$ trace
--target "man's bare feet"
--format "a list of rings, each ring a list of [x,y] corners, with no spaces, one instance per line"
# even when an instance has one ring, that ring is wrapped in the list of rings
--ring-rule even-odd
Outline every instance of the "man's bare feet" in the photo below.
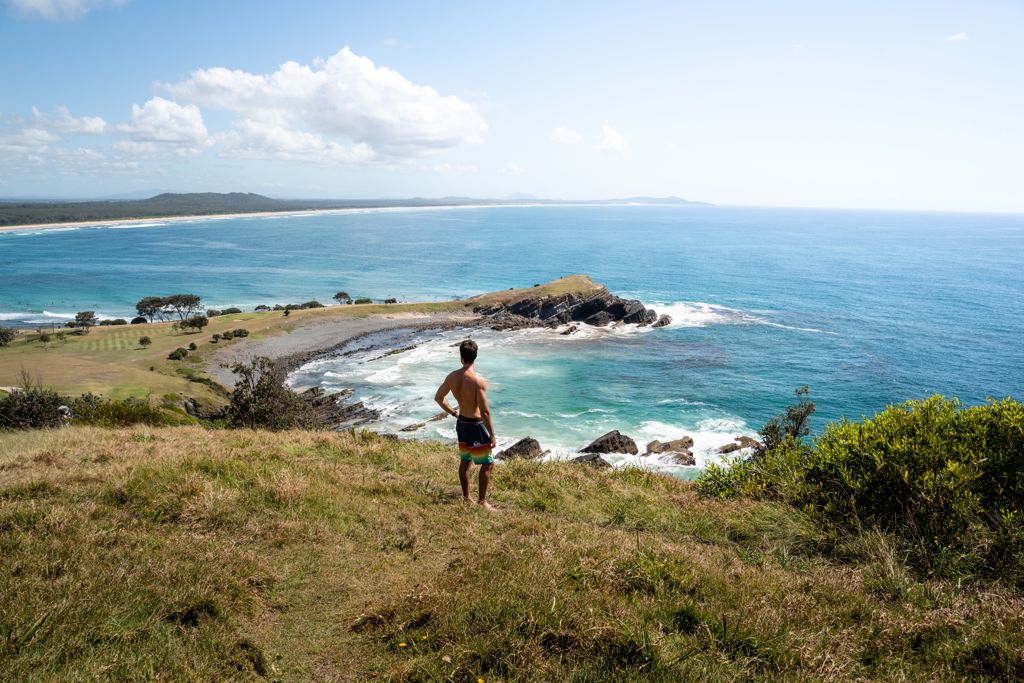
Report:
[[[494,511],[496,508],[489,503],[488,501],[484,500],[480,501],[479,500],[479,505],[485,509],[489,511]]]
[[[463,498],[463,503],[467,505],[473,505],[474,501],[469,497],[467,496]]]

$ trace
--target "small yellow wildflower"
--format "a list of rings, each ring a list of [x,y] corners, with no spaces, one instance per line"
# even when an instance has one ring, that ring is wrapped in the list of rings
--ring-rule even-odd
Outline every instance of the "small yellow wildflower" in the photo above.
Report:
[[[425,635],[423,635],[422,637],[421,635],[421,640],[425,640],[429,637]]]
[[[407,643],[403,642],[400,642],[398,646],[401,647],[407,647]]]

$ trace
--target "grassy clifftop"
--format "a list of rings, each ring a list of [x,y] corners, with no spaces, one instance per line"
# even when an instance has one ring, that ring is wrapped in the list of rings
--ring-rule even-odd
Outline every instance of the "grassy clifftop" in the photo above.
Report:
[[[903,679],[1019,678],[1024,672],[1024,610],[1018,594],[993,586],[981,590],[910,578],[869,534],[850,546],[842,564],[818,553],[822,540],[796,509],[775,503],[700,499],[688,483],[636,470],[607,472],[566,464],[510,463],[497,469],[493,499],[501,509],[493,514],[460,504],[450,448],[436,444],[392,441],[372,435],[295,432],[208,431],[190,428],[102,430],[88,428],[0,434],[0,671],[13,680],[126,679],[199,680],[582,680]]]

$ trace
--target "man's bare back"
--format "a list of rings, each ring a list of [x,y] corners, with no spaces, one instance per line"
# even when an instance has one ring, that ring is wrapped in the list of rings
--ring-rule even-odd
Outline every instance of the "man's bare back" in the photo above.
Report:
[[[460,458],[459,477],[465,501],[471,501],[469,487],[468,471],[471,464],[480,465],[479,482],[479,504],[487,509],[492,508],[486,499],[486,493],[494,460],[492,451],[496,444],[495,434],[491,420],[491,415],[486,393],[487,385],[483,378],[476,374],[473,368],[477,353],[477,344],[471,340],[465,340],[460,346],[461,368],[449,373],[435,394],[435,400],[445,412],[457,418],[456,426]],[[447,396],[451,392],[458,402],[459,410],[455,411],[447,402]]]

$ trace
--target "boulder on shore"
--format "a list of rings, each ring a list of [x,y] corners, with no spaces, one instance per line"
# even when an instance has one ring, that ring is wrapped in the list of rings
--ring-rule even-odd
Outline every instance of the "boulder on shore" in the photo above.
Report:
[[[687,450],[685,451],[674,454],[671,460],[673,463],[685,466],[694,466],[696,462],[695,458],[691,451]]]
[[[760,446],[760,442],[755,439],[744,435],[736,436],[734,443],[727,444],[718,449],[719,454],[727,454],[739,450],[749,448],[754,448]]]
[[[694,444],[693,437],[685,436],[678,439],[665,442],[657,440],[650,442],[647,446],[645,455],[673,452],[681,453],[689,450]]]
[[[603,435],[584,448],[579,451],[582,453],[617,453],[638,454],[638,448],[635,442],[629,437],[620,433],[618,430],[614,430],[604,435]]]
[[[496,458],[504,460],[521,459],[535,459],[540,457],[544,454],[538,441],[530,437],[525,437],[497,454]]]
[[[613,466],[599,455],[601,454],[593,453],[589,453],[584,455],[573,458],[571,462],[601,468],[610,468]]]
[[[658,328],[666,326],[672,323],[672,317],[666,314],[661,314],[651,325],[652,328]]]

